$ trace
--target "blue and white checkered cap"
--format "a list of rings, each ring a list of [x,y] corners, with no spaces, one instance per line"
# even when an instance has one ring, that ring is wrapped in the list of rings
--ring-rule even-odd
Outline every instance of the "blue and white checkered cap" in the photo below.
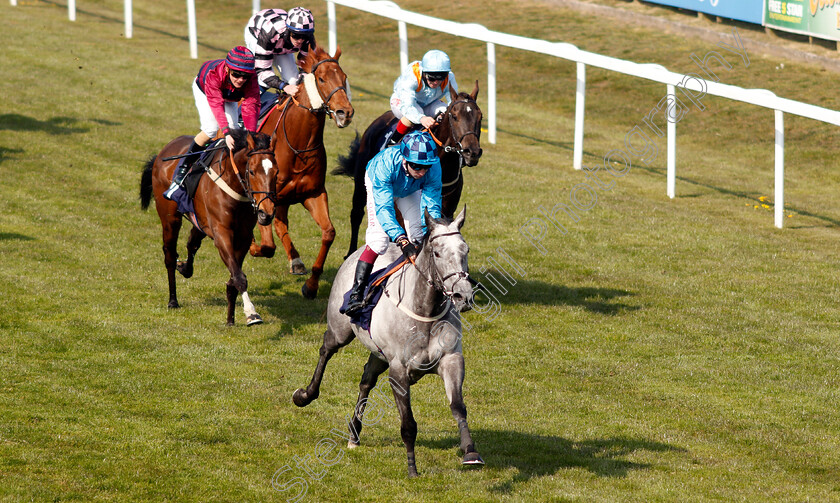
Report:
[[[438,159],[436,144],[428,132],[420,131],[415,131],[408,134],[404,137],[400,146],[401,152],[404,158],[409,162],[419,164],[430,165],[435,163]]]

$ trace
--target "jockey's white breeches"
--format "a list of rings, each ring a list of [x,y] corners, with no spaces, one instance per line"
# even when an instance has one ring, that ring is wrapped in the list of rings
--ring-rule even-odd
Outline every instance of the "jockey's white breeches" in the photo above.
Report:
[[[278,55],[275,54],[273,58],[273,65],[279,70],[282,80],[288,83],[297,84],[296,79],[299,74],[299,69],[297,65],[296,58],[297,53],[291,51],[290,53]],[[244,38],[246,47],[253,53],[257,54],[257,40],[250,32],[247,25],[244,31]]]
[[[447,104],[441,100],[436,100],[431,103],[422,107],[415,103],[412,107],[422,116],[428,116],[434,118],[440,113],[444,112],[447,108]],[[403,103],[397,98],[392,96],[390,103],[391,109],[397,119],[402,119],[403,113],[398,107]]]
[[[216,136],[220,127],[211,109],[206,96],[200,89],[195,81],[193,81],[193,91],[196,107],[198,111],[200,120],[200,129],[212,139]],[[235,102],[226,102],[224,104],[224,109],[229,128],[238,128],[237,117],[238,104]]]
[[[416,244],[423,237],[421,207],[422,191],[417,191],[405,197],[393,199],[403,217],[408,239]],[[367,246],[379,255],[384,254],[387,249],[390,239],[379,223],[376,214],[371,181],[366,172],[365,177],[365,185],[367,197],[367,215],[368,225],[365,237]]]

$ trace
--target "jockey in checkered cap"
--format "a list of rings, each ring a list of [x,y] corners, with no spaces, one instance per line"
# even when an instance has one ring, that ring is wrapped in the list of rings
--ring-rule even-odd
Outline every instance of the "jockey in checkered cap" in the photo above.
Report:
[[[310,49],[315,46],[314,31],[314,18],[310,11],[302,7],[296,7],[287,12],[281,9],[266,9],[258,12],[249,19],[244,31],[245,44],[255,55],[257,76],[262,92],[270,88],[280,89],[290,95],[295,95],[298,89],[297,80],[299,72],[294,53],[298,53],[298,59],[304,58]],[[276,66],[279,70],[281,77],[277,76],[273,70],[272,65]]]
[[[259,109],[259,87],[256,82],[253,53],[244,46],[238,46],[229,51],[225,59],[210,60],[203,63],[192,85],[193,94],[200,121],[200,130],[187,152],[188,156],[182,158],[174,172],[171,185],[163,194],[167,199],[176,200],[186,196],[181,186],[191,166],[198,158],[209,142],[221,129],[228,147],[232,153],[234,146],[234,139],[229,133],[229,129],[238,127],[237,118],[237,104],[239,103],[245,128],[249,131],[256,132]]]
[[[426,209],[433,218],[441,218],[441,167],[437,152],[437,146],[428,132],[415,131],[405,136],[400,144],[383,150],[370,160],[366,167],[365,184],[367,195],[367,209],[368,227],[366,233],[366,246],[357,264],[353,288],[345,313],[352,316],[364,307],[364,290],[376,259],[386,251],[390,242],[395,242],[401,249],[406,258],[413,262],[418,253],[418,246],[424,234],[423,210]],[[396,217],[395,206],[399,209],[407,226],[407,230],[402,227]]]
[[[421,60],[410,63],[394,83],[393,90],[390,100],[391,109],[396,117],[400,120],[395,131],[390,140],[391,145],[398,143],[405,134],[419,125],[427,129],[434,125],[437,115],[445,110],[450,99],[450,88],[457,93],[458,89],[454,74],[451,70],[450,59],[445,52],[438,50],[429,50]]]

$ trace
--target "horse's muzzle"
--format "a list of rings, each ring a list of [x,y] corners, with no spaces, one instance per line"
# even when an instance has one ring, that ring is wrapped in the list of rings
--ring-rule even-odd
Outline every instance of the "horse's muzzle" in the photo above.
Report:
[[[338,128],[343,128],[347,126],[352,122],[353,113],[352,109],[349,113],[340,109],[333,112],[334,118],[336,124]]]
[[[471,167],[477,165],[481,156],[484,151],[480,148],[475,149],[465,149],[462,155],[464,160],[464,165]]]
[[[259,224],[265,226],[270,225],[274,217],[274,213],[268,213],[260,209],[257,213],[257,220]]]
[[[466,312],[471,310],[473,300],[471,292],[468,296],[457,292],[456,292],[451,295],[451,300],[453,309],[457,312]]]

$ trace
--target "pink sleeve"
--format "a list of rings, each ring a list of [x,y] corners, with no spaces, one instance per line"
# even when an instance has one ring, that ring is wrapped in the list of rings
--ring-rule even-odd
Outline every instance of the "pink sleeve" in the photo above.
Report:
[[[248,80],[244,90],[244,96],[240,105],[245,128],[249,131],[256,132],[257,128],[257,122],[260,104],[260,95],[259,86],[255,77]]]
[[[221,132],[224,133],[229,127],[224,109],[224,101],[221,89],[222,82],[215,68],[207,74],[204,86],[204,90],[211,110],[219,126]]]

